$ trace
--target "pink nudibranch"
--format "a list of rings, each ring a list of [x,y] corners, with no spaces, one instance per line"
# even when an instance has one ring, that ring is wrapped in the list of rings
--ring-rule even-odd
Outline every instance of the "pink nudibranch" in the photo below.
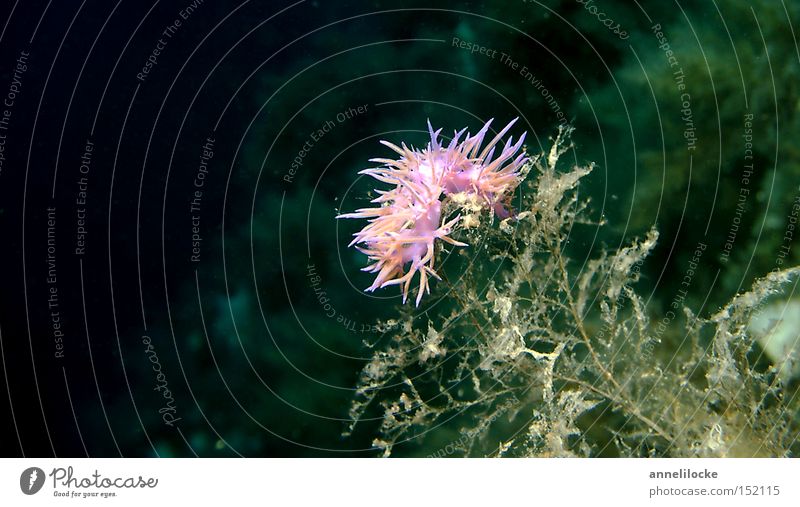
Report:
[[[384,164],[380,167],[362,170],[359,174],[365,174],[395,187],[390,190],[376,190],[379,196],[371,201],[379,206],[340,215],[336,218],[365,218],[370,221],[362,230],[356,233],[350,245],[367,255],[372,264],[361,270],[377,274],[373,284],[365,290],[370,292],[391,285],[401,285],[404,304],[413,278],[419,272],[419,288],[416,299],[417,307],[425,291],[430,293],[429,277],[440,278],[434,269],[435,243],[437,239],[456,246],[468,246],[448,236],[459,221],[460,215],[442,224],[442,200],[450,195],[464,193],[478,197],[480,202],[504,219],[509,213],[504,204],[519,183],[521,168],[530,160],[524,151],[517,155],[524,142],[525,133],[513,144],[513,138],[508,139],[497,157],[493,158],[497,144],[518,119],[514,119],[504,128],[481,150],[481,145],[492,121],[491,119],[472,137],[468,133],[463,141],[458,142],[466,128],[456,133],[446,148],[438,142],[441,129],[434,132],[429,121],[430,142],[424,150],[409,148],[403,143],[399,147],[387,141],[379,141],[401,155],[398,159],[374,158],[369,161]],[[411,266],[404,272],[407,263]]]

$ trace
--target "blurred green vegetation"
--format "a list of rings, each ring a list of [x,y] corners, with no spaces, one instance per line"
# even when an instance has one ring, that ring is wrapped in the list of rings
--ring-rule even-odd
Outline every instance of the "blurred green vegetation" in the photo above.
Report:
[[[359,329],[399,315],[400,299],[391,289],[363,295],[371,276],[360,272],[365,257],[346,245],[361,223],[336,223],[337,210],[358,208],[374,195],[372,182],[356,176],[370,158],[390,155],[378,139],[421,145],[426,142],[425,118],[447,133],[497,116],[499,122],[521,115],[520,127],[529,129],[530,151],[539,151],[559,120],[539,90],[499,58],[502,52],[538,77],[576,128],[576,162],[596,161],[598,166],[582,190],[593,196],[592,212],[609,227],[577,226],[569,244],[577,266],[605,245],[617,246],[655,225],[663,238],[643,268],[642,286],[657,290],[647,309],[654,314],[670,303],[699,242],[709,244],[686,300],[695,311],[708,313],[772,268],[787,224],[787,214],[800,182],[800,154],[794,139],[798,138],[798,56],[795,34],[786,28],[800,17],[800,4],[767,1],[729,2],[717,6],[708,2],[597,2],[630,36],[623,41],[576,1],[499,1],[445,2],[433,8],[427,2],[320,2],[311,29],[348,16],[354,18],[312,33],[287,24],[286,38],[303,38],[276,56],[247,83],[232,110],[242,117],[242,147],[232,168],[224,234],[225,273],[222,267],[222,229],[208,243],[219,269],[198,279],[205,322],[199,320],[195,280],[186,280],[175,329],[188,353],[181,364],[204,411],[186,407],[187,438],[198,453],[296,456],[365,455],[379,421],[367,422],[348,440],[341,437],[359,371],[371,354],[368,346],[388,338],[372,331],[353,331],[339,316]],[[754,171],[741,224],[728,263],[719,259],[733,219],[741,186],[743,115],[753,113]],[[687,153],[679,92],[665,56],[650,27],[660,23],[686,76],[697,140],[697,149]],[[285,178],[295,156],[327,120],[336,124],[313,144],[290,183]],[[156,436],[159,454],[186,454],[185,445],[167,429]],[[453,36],[499,51],[494,59],[451,46]],[[332,318],[313,287],[310,265],[335,312]],[[366,104],[368,112],[339,123],[337,113]],[[243,58],[228,70],[246,76],[257,64]],[[449,439],[400,451],[423,456]],[[275,33],[258,32],[262,47],[275,47]],[[800,261],[795,248],[787,265]]]

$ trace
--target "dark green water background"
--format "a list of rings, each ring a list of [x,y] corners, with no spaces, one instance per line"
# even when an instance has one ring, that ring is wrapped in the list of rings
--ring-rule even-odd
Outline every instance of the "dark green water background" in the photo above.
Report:
[[[706,315],[774,267],[798,264],[797,239],[785,240],[792,204],[800,194],[800,54],[797,41],[798,3],[789,1],[556,1],[404,1],[206,2],[184,21],[144,80],[136,78],[165,29],[186,5],[142,2],[94,2],[80,11],[69,1],[51,7],[32,42],[28,42],[45,3],[26,2],[14,13],[2,43],[3,83],[11,83],[20,50],[32,53],[0,177],[0,219],[7,245],[1,309],[4,365],[13,417],[4,421],[4,454],[211,456],[368,456],[377,421],[365,421],[350,438],[342,438],[357,376],[380,336],[373,325],[397,315],[401,300],[394,287],[365,295],[372,275],[360,272],[365,257],[346,244],[362,224],[333,217],[367,204],[376,182],[357,175],[370,158],[393,156],[379,139],[422,146],[427,142],[426,118],[446,133],[468,126],[473,132],[491,117],[500,125],[519,115],[515,136],[527,129],[531,153],[547,146],[562,117],[575,128],[575,163],[598,163],[581,192],[592,199],[592,215],[607,225],[576,228],[571,244],[576,264],[657,226],[662,238],[637,287],[649,297],[648,310],[657,318],[679,289],[680,277],[699,243],[708,245],[685,303]],[[66,332],[66,358],[54,358],[45,265],[48,206],[58,207],[59,288]],[[75,255],[76,186],[87,138],[93,140],[86,255]],[[445,428],[394,450],[396,455],[426,456],[453,436]],[[199,210],[191,210],[205,144],[207,149]],[[198,259],[192,260],[192,234],[203,235]],[[175,403],[164,412],[166,387]]]

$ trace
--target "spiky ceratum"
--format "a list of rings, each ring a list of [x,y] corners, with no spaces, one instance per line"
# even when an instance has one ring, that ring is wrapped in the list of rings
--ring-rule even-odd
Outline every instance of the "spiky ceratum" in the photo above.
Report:
[[[350,244],[368,256],[373,263],[362,270],[378,274],[368,291],[392,285],[401,285],[405,303],[414,274],[419,273],[419,290],[415,299],[418,306],[424,292],[430,292],[429,277],[440,278],[434,269],[435,243],[438,239],[456,246],[468,246],[448,236],[460,219],[460,215],[443,223],[447,217],[442,217],[442,201],[449,196],[461,193],[476,197],[481,204],[503,218],[510,214],[505,205],[520,181],[520,170],[530,158],[523,152],[517,155],[524,142],[525,133],[514,144],[512,136],[508,139],[497,157],[493,158],[497,144],[518,119],[514,119],[485,146],[480,147],[493,120],[489,120],[473,137],[468,133],[463,141],[459,141],[466,129],[457,132],[446,147],[439,143],[440,129],[434,132],[429,121],[430,141],[424,151],[407,147],[404,142],[399,147],[385,140],[379,141],[401,155],[398,159],[376,158],[369,161],[380,163],[382,167],[367,169],[359,172],[395,187],[389,190],[375,190],[380,195],[372,201],[377,207],[359,209],[353,213],[340,214],[337,218],[367,218],[369,222],[354,238]],[[411,267],[404,271],[409,262]]]

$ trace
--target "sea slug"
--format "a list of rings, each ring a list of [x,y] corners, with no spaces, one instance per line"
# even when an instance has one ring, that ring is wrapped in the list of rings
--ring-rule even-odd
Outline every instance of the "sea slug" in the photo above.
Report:
[[[503,219],[510,215],[508,204],[515,189],[521,180],[521,170],[530,159],[524,150],[519,154],[525,139],[525,133],[514,143],[512,136],[502,145],[497,144],[515,123],[515,118],[485,146],[481,146],[493,120],[490,120],[474,135],[467,134],[464,140],[460,140],[466,129],[456,132],[447,147],[439,142],[440,130],[434,131],[429,121],[430,142],[423,151],[401,144],[401,148],[385,140],[379,141],[398,154],[398,159],[378,158],[369,160],[383,165],[359,172],[395,187],[388,190],[375,190],[380,195],[372,201],[377,207],[359,209],[352,213],[341,214],[336,218],[366,218],[370,222],[356,234],[350,245],[367,255],[372,264],[362,270],[378,274],[367,292],[392,285],[400,285],[405,304],[414,275],[419,272],[419,288],[416,298],[417,307],[425,291],[430,293],[429,277],[440,278],[434,269],[436,239],[459,247],[468,245],[449,237],[462,216],[450,219],[442,213],[444,201],[451,196],[470,197]]]

